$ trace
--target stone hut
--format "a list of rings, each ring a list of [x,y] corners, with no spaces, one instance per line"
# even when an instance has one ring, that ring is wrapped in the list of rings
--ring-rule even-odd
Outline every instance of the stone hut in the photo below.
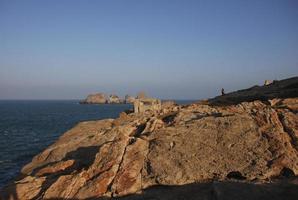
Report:
[[[160,111],[161,109],[161,100],[153,98],[136,98],[134,102],[134,112],[137,113],[142,113],[146,111]]]

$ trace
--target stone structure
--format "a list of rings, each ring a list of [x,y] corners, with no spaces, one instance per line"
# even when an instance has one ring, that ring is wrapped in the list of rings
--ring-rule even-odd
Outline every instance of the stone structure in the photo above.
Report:
[[[269,85],[273,83],[273,81],[271,80],[265,80],[264,85]]]
[[[143,113],[143,112],[151,110],[152,111],[157,111],[161,110],[161,101],[159,99],[149,98],[136,98],[134,102],[134,112],[137,113]]]

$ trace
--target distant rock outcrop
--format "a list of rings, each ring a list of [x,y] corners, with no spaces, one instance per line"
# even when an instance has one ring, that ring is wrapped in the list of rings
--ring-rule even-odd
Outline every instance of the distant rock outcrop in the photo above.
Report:
[[[5,187],[0,193],[0,199],[143,199],[200,199],[210,200],[269,199],[286,199],[291,200],[298,199],[298,100],[298,78],[275,82],[267,86],[258,87],[233,93],[198,103],[182,106],[170,104],[163,109],[139,113],[121,114],[119,118],[85,122],[80,123],[60,137],[58,141],[33,158],[33,160],[22,169],[22,175],[15,181]]]
[[[135,97],[134,97],[127,95],[126,94],[125,99],[120,98],[118,95],[112,94],[108,96],[102,93],[97,93],[95,94],[91,94],[87,96],[87,98],[79,102],[81,104],[120,104],[124,103],[129,104],[133,104],[135,100]]]
[[[104,94],[102,93],[95,93],[97,94],[92,94],[88,95],[86,99],[80,102],[82,104],[103,104],[107,103],[107,100]]]
[[[127,95],[125,97],[125,103],[129,104],[133,104],[135,100],[135,97]]]
[[[117,104],[124,103],[124,100],[123,100],[116,95],[114,94],[113,94],[109,96],[107,102],[107,103],[112,104]]]

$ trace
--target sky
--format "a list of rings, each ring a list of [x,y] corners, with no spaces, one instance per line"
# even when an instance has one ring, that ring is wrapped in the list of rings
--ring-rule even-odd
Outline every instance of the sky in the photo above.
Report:
[[[137,0],[34,0],[0,0],[0,99],[81,99],[90,93],[101,92],[109,94],[113,93],[123,96],[127,94],[134,95],[139,91],[145,91],[151,96],[166,99],[201,99],[219,95],[222,87],[227,92],[263,84],[265,79],[283,79],[298,75],[298,0]]]

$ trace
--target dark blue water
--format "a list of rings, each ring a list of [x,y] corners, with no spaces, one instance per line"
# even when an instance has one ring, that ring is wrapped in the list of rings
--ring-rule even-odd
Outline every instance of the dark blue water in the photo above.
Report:
[[[2,101],[0,103],[0,187],[2,186],[14,178],[25,164],[31,161],[32,157],[39,153],[53,142],[66,131],[71,128],[76,124],[81,121],[118,117],[119,113],[125,110],[132,108],[132,105],[127,104],[99,105],[83,105],[77,104],[78,100],[52,101],[30,101]],[[192,102],[187,100],[185,101],[176,101],[180,104],[186,104]]]
[[[133,106],[127,104],[107,105],[79,105],[77,100],[72,100],[68,101],[0,101],[0,187],[2,186],[15,177],[23,165],[31,161],[32,157],[40,152],[55,141],[60,135],[81,121],[108,118],[116,118],[119,114],[121,112],[132,107]]]

